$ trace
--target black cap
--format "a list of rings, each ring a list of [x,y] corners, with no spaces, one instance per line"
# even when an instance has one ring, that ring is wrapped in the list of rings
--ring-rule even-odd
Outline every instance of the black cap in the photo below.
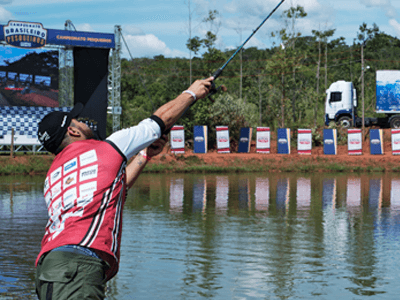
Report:
[[[40,121],[38,128],[38,139],[49,152],[56,154],[57,150],[64,138],[68,128],[70,126],[71,120],[79,116],[83,108],[83,103],[77,103],[72,110],[68,114],[67,112],[55,111],[48,114]]]

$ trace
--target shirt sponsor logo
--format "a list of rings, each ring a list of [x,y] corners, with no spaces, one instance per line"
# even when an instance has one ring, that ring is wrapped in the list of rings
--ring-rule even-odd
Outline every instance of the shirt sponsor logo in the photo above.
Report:
[[[51,188],[51,190],[52,198],[54,199],[60,194],[62,189],[61,188],[61,182],[58,183]]]
[[[46,194],[45,195],[44,199],[45,198],[46,205],[48,208],[52,199],[51,197],[51,193],[50,192]]]
[[[63,188],[65,189],[72,185],[76,184],[77,180],[77,172],[75,172],[69,175],[64,177]]]
[[[64,193],[63,204],[64,210],[67,210],[73,207],[75,199],[77,199],[77,193],[76,188],[71,188],[73,189],[70,189]]]
[[[83,166],[84,166],[97,161],[97,155],[95,150],[91,150],[87,152],[80,155],[80,165]]]
[[[49,177],[46,177],[44,184],[44,193],[45,195],[48,190],[49,188]]]
[[[80,170],[80,182],[91,179],[96,178],[97,178],[98,172],[98,165],[93,165],[95,166],[91,166],[87,168],[85,168]]]
[[[61,167],[58,168],[54,171],[51,173],[50,177],[50,181],[52,185],[60,179],[61,179]]]
[[[88,183],[80,185],[79,190],[80,194],[80,198],[83,198],[89,196],[87,195],[92,195],[97,189],[97,182],[95,181],[93,181]]]
[[[77,158],[75,158],[71,160],[65,164],[64,165],[64,175],[76,169],[77,167]]]

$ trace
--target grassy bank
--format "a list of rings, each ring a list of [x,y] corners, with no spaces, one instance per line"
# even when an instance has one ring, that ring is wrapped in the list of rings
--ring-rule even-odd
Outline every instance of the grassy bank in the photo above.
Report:
[[[228,173],[251,172],[301,172],[305,173],[318,172],[400,172],[400,167],[399,160],[394,157],[389,157],[382,159],[371,158],[358,156],[358,157],[339,156],[335,157],[321,156],[277,155],[244,155],[232,154],[218,155],[214,154],[198,155],[193,155],[189,154],[181,155],[164,154],[151,160],[143,172],[150,173]],[[33,175],[46,174],[53,160],[53,156],[49,155],[19,155],[13,158],[6,156],[0,156],[0,175]]]

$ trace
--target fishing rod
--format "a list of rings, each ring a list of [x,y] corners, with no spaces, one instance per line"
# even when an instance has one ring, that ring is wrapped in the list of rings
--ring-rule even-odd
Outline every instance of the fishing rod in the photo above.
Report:
[[[215,79],[211,82],[211,88],[208,97],[212,100],[211,96],[215,94],[220,90],[224,91],[224,93],[227,89],[224,85],[220,85],[217,89],[214,82],[221,74],[224,69],[237,54],[254,35],[263,25],[272,15],[281,5],[285,0],[281,0],[280,2],[269,14],[252,33],[245,41],[235,52],[225,63],[223,66],[213,73],[212,77]],[[169,133],[173,126],[173,125],[163,133],[167,134]],[[190,106],[186,108],[186,109],[182,115],[184,115],[189,108]]]
[[[264,24],[281,5],[285,0],[281,0],[280,2],[270,13],[260,24],[245,41],[234,53],[225,63],[223,66],[213,73],[215,74],[211,75],[214,77],[214,80],[217,79],[225,68],[230,62],[242,49],[245,45],[254,35]],[[214,81],[212,81],[212,86],[209,95],[208,94],[209,97],[213,95],[219,91],[219,89],[221,89],[226,92],[226,88],[223,86],[216,88],[215,87]]]

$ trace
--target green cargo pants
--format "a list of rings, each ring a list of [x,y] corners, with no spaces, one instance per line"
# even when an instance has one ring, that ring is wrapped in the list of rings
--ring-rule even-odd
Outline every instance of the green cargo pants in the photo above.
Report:
[[[105,293],[106,279],[105,272],[108,266],[103,260],[85,255],[60,251],[52,251],[40,259],[36,271],[36,291],[40,300],[62,300],[66,299],[70,300],[77,299],[105,299]]]

